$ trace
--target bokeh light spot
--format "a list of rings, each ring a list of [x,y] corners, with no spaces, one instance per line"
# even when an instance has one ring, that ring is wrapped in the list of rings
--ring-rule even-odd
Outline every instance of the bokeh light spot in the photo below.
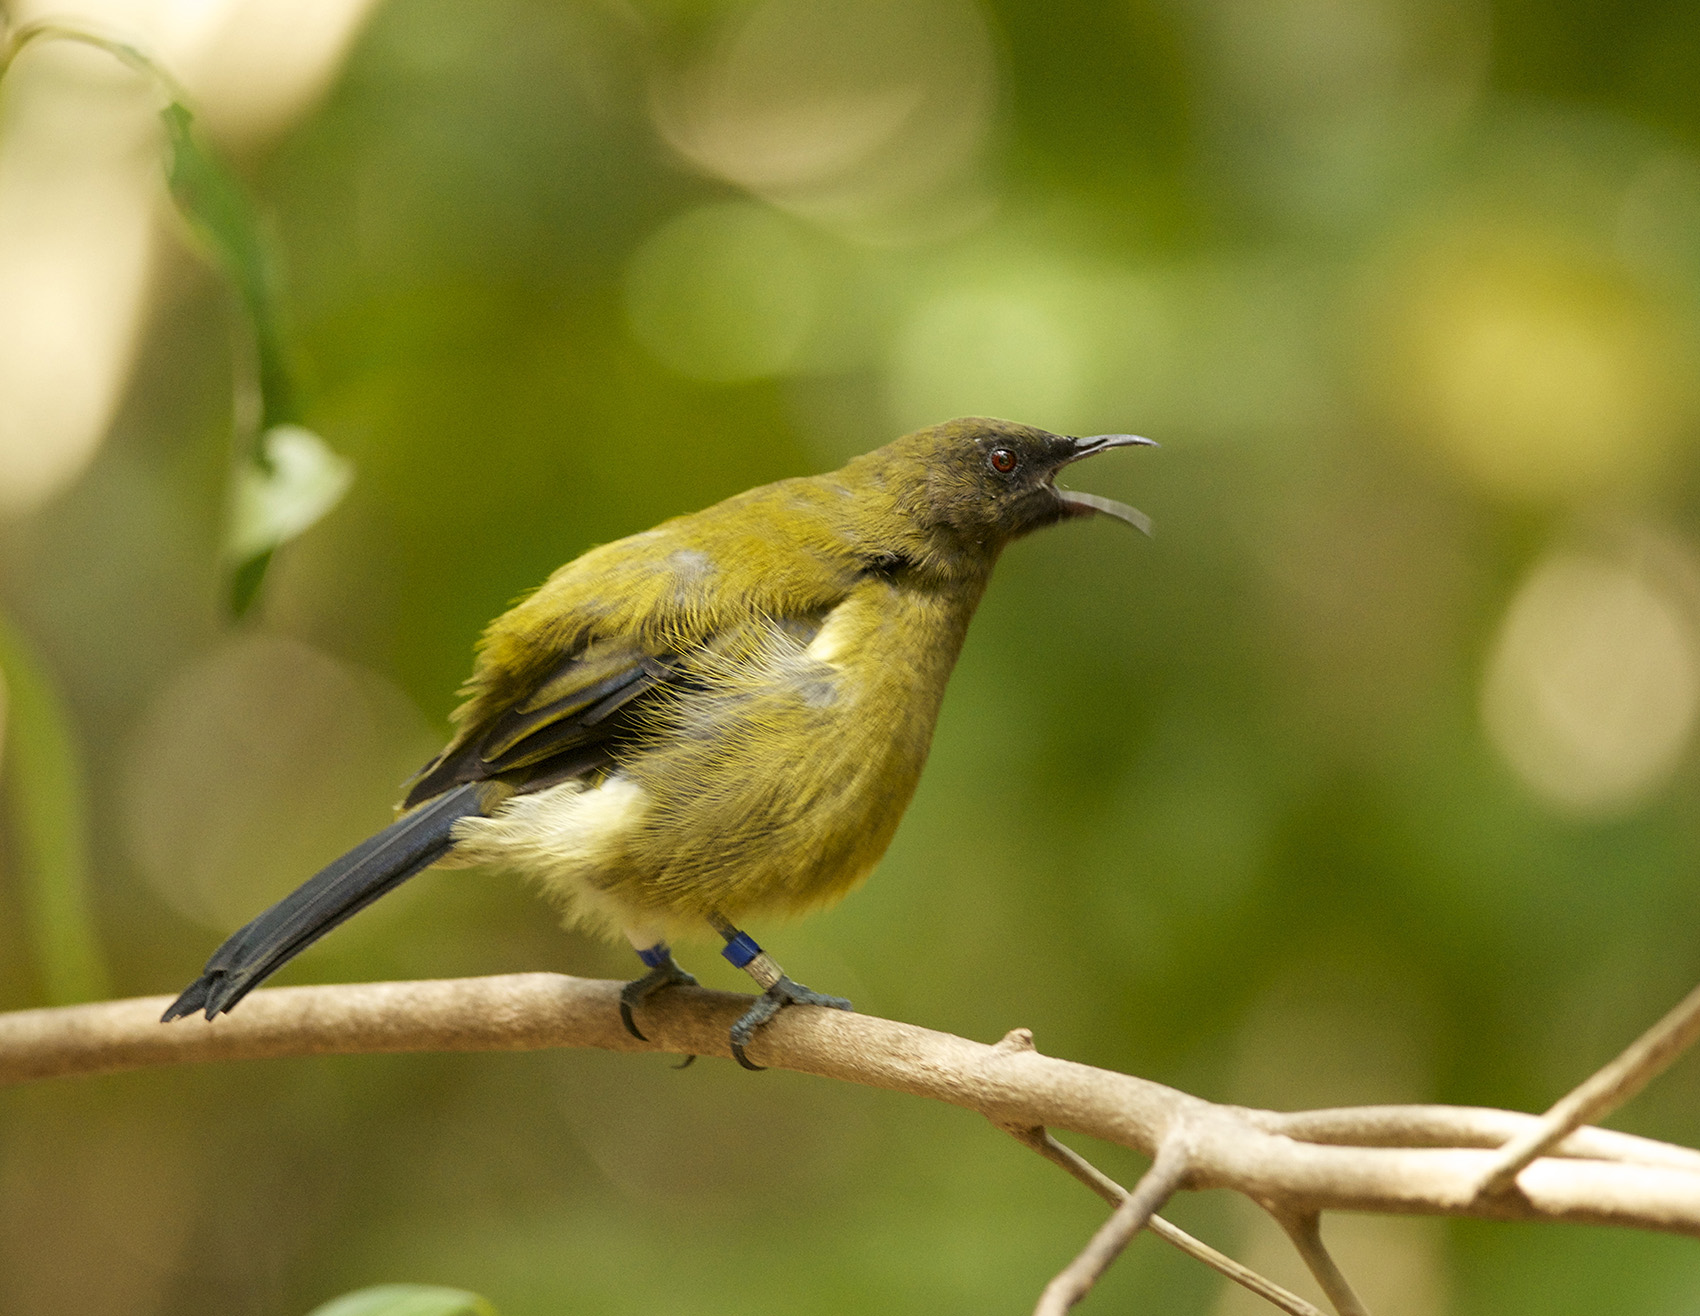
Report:
[[[48,18],[129,39],[165,65],[189,89],[197,115],[220,139],[254,141],[274,135],[303,113],[327,88],[376,0],[15,0],[11,15],[19,24]]]
[[[897,338],[888,384],[890,407],[900,428],[912,429],[957,415],[973,414],[1021,418],[1063,429],[1081,408],[1087,383],[1082,345],[1061,314],[1042,299],[1019,291],[990,288],[964,288],[943,293],[917,307]]]
[[[1667,781],[1691,739],[1700,702],[1700,641],[1693,619],[1677,597],[1655,577],[1623,563],[1568,552],[1554,556],[1538,567],[1517,593],[1501,625],[1487,667],[1481,698],[1482,717],[1493,743],[1520,778],[1541,798],[1561,810],[1587,815],[1619,814],[1644,800]]]
[[[1406,286],[1384,359],[1377,363],[1388,409],[1419,440],[1441,451],[1469,480],[1492,494],[1517,499],[1548,500],[1590,495],[1602,485],[1636,484],[1656,470],[1689,418],[1689,392],[1680,382],[1675,328],[1655,304],[1622,273],[1585,255],[1536,242],[1501,241],[1488,246],[1446,252],[1420,266]]]
[[[46,47],[28,53],[8,76],[0,148],[0,515],[24,513],[54,496],[78,477],[95,454],[118,405],[130,368],[152,249],[150,207],[158,190],[157,137],[139,81],[100,51]]]
[[[737,184],[779,205],[865,238],[901,240],[908,229],[935,230],[959,207],[948,199],[973,180],[995,100],[996,70],[984,15],[966,0],[770,0],[727,19],[708,53],[679,75],[656,80],[650,107],[659,132],[677,152],[703,171]]]
[[[385,823],[402,781],[426,759],[434,743],[407,699],[375,675],[345,665],[302,643],[277,636],[247,635],[231,641],[182,672],[147,711],[124,768],[123,801],[126,836],[133,857],[155,891],[182,914],[222,931],[234,930],[346,848]]]
[[[796,359],[816,320],[823,282],[813,244],[794,224],[766,207],[745,203],[730,203],[701,208],[676,218],[653,234],[635,254],[627,273],[625,304],[631,333],[661,361],[687,377],[726,383],[778,375]]]

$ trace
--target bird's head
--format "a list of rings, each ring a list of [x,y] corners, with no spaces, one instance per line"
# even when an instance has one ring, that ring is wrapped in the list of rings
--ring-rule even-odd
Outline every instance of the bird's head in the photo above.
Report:
[[[1034,530],[1069,518],[1108,515],[1149,533],[1150,521],[1136,509],[1097,495],[1058,488],[1054,479],[1063,468],[1086,457],[1118,447],[1154,446],[1151,440],[1130,435],[1067,436],[1004,420],[974,417],[953,420],[907,435],[887,448],[913,481],[910,511],[965,539],[994,549]]]

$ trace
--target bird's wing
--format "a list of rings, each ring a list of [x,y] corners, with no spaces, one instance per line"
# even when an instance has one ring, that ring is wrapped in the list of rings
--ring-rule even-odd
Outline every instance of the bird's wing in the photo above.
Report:
[[[458,784],[497,776],[522,792],[609,767],[617,750],[640,733],[649,708],[691,684],[689,670],[697,655],[727,643],[753,625],[811,626],[846,597],[864,571],[876,568],[834,531],[846,494],[835,485],[807,479],[780,482],[588,552],[556,572],[540,589],[492,623],[483,638],[454,741],[412,784],[403,807],[410,807]]]
[[[644,707],[665,689],[678,687],[685,679],[672,657],[630,646],[600,645],[562,659],[531,693],[465,728],[411,785],[402,807],[410,808],[462,783],[500,778],[520,792],[530,792],[610,766],[615,750],[632,739]]]

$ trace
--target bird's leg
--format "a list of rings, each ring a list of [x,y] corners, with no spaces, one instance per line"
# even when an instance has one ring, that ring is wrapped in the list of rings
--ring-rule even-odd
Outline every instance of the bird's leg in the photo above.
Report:
[[[627,1031],[640,1040],[648,1040],[634,1023],[633,1007],[641,1004],[658,991],[676,985],[696,985],[697,980],[674,962],[670,948],[665,941],[657,941],[647,946],[640,945],[638,937],[632,936],[634,947],[640,959],[649,967],[644,975],[626,984],[621,991],[620,1010],[622,1021]]]
[[[815,992],[789,978],[775,961],[748,935],[718,913],[711,913],[707,920],[727,942],[721,954],[735,967],[744,969],[763,990],[762,994],[730,1030],[730,1046],[734,1057],[742,1067],[754,1071],[765,1069],[747,1059],[744,1048],[758,1030],[788,1004],[807,1004],[849,1011],[854,1008],[846,999]]]

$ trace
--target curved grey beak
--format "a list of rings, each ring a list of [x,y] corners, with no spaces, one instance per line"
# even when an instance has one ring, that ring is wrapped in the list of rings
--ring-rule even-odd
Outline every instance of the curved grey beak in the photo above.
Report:
[[[1139,446],[1159,446],[1155,441],[1141,436],[1121,434],[1107,434],[1074,438],[1075,450],[1064,465],[1091,455],[1115,448]]]
[[[1129,525],[1149,536],[1152,532],[1152,523],[1149,517],[1137,509],[1112,499],[1079,491],[1058,489],[1058,497],[1071,516],[1108,515]],[[1086,457],[1115,448],[1141,446],[1159,447],[1154,440],[1134,435],[1111,434],[1074,438],[1075,450],[1061,465],[1067,465]]]

